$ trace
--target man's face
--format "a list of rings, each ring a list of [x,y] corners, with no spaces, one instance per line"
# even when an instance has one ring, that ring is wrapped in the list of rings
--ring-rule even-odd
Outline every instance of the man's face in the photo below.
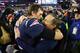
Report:
[[[36,12],[36,16],[39,20],[42,16],[43,14],[43,11],[40,9],[39,8],[37,14]]]
[[[47,27],[48,28],[52,30],[52,29],[56,27],[56,25],[52,23],[53,19],[55,19],[55,17],[54,17],[50,14],[48,15],[47,15],[43,21],[43,22]]]
[[[75,15],[75,19],[80,19],[80,14],[76,13]]]

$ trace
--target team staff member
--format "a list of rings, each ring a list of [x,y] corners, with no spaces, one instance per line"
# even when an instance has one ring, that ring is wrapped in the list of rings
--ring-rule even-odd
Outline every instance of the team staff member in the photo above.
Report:
[[[69,50],[73,53],[76,53],[74,52],[79,53],[80,53],[79,48],[80,50],[80,8],[77,8],[77,11],[75,13],[75,19],[74,17],[73,22],[71,26],[68,34],[70,42],[70,46],[71,50]]]

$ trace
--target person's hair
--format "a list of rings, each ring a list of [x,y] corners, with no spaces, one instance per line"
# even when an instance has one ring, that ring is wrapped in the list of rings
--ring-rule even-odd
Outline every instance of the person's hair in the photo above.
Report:
[[[4,12],[2,12],[6,15],[15,13],[13,12],[15,11],[11,8],[6,8]]]
[[[36,4],[33,4],[29,6],[28,9],[28,15],[32,15],[32,12],[37,13],[38,11],[38,9],[44,10],[43,9],[40,5]]]
[[[14,12],[15,11],[11,8],[6,8],[2,14],[1,17],[1,19],[6,19],[6,16],[10,14],[13,14]]]
[[[59,19],[56,18],[53,14],[46,15],[49,17],[46,21],[52,25],[54,26],[54,25],[57,25],[58,26],[59,24],[63,23],[63,21]],[[50,16],[50,17],[49,16]],[[44,20],[45,20],[45,19]]]

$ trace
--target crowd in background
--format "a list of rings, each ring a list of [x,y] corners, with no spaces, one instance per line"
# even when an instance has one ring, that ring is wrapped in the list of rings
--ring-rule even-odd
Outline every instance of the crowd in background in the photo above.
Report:
[[[25,14],[22,10],[20,11],[15,11],[15,10],[11,8],[6,8],[2,13],[0,10],[0,49],[1,53],[80,53],[80,8],[78,5],[77,7],[71,6],[71,8],[65,9],[52,9],[52,7],[43,8],[40,6],[36,4],[33,4],[33,8],[31,5],[28,10],[29,11],[24,11],[27,13]],[[36,35],[36,39],[35,41],[34,38]],[[37,36],[38,34],[39,36],[38,38]],[[33,41],[34,39],[34,42],[36,43],[33,43]],[[40,43],[40,45],[36,45],[38,44]],[[28,36],[30,35],[31,37]],[[28,24],[27,22],[28,20]],[[31,39],[32,37],[33,39]]]

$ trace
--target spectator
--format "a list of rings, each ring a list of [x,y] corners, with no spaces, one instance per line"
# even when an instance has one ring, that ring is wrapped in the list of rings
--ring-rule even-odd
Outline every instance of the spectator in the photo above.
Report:
[[[2,33],[2,36],[0,38],[1,43],[0,41],[2,52],[3,53],[5,53],[5,49],[6,47],[9,43],[13,43],[15,39],[14,38],[14,31],[13,30],[14,26],[12,24],[13,18],[14,20],[14,14],[13,16],[14,10],[10,8],[6,8],[4,12],[3,12],[1,17],[0,20],[0,29],[1,29],[0,33]]]
[[[69,38],[69,44],[70,46],[68,47],[72,49],[70,50],[72,53],[76,53],[74,52],[79,53],[80,53],[79,48],[80,50],[80,8],[78,8],[75,14],[75,19],[73,19],[73,22],[71,26],[68,34]]]

